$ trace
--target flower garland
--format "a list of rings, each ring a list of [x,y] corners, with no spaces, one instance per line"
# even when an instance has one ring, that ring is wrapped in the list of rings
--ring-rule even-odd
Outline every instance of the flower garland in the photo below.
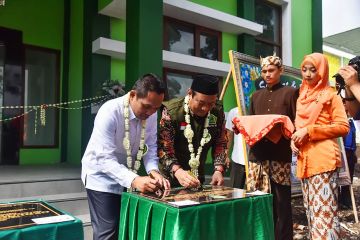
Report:
[[[132,163],[131,150],[129,124],[129,100],[130,94],[126,94],[124,100],[124,112],[125,132],[125,136],[123,140],[123,146],[126,151],[127,155],[127,167],[133,171],[136,174],[140,167],[140,162],[144,154],[145,142],[145,136],[146,120],[142,120],[142,124],[141,135],[140,144],[139,148],[134,165],[134,169],[132,169]]]
[[[191,173],[196,177],[198,177],[198,168],[200,164],[200,158],[203,147],[203,146],[211,140],[211,136],[208,131],[210,111],[209,112],[205,120],[203,134],[202,138],[200,141],[200,145],[198,148],[197,154],[195,156],[194,149],[192,142],[192,139],[194,135],[194,133],[191,127],[190,118],[189,111],[190,113],[189,102],[189,97],[187,94],[184,101],[185,121],[187,124],[184,131],[184,135],[187,139],[188,143],[188,147],[190,154],[190,156],[189,165],[191,169]]]

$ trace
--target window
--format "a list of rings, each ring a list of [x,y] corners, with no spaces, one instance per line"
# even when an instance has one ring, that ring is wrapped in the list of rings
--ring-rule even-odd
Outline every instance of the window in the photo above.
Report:
[[[165,50],[179,53],[208,59],[212,60],[221,61],[221,32],[216,31],[192,24],[180,21],[175,19],[169,18],[165,18],[164,25],[165,28],[164,33],[164,48]]]
[[[164,22],[164,49],[168,51],[194,56],[216,61],[221,61],[221,32],[220,32],[171,18],[165,17]],[[166,99],[168,100],[173,98],[185,96],[192,83],[193,77],[198,73],[169,69],[164,69],[164,74],[163,74],[167,87]]]
[[[193,80],[193,76],[194,76],[199,73],[197,73],[178,70],[170,69],[165,68],[163,76],[167,86],[166,100],[169,100],[173,98],[182,97],[186,95],[188,90],[191,86]],[[222,81],[219,81],[219,92],[221,92],[222,85]]]
[[[199,54],[196,55],[207,59],[214,60],[218,60],[220,59],[219,52],[219,36],[215,35],[209,31],[202,30],[198,30],[199,34],[198,33],[199,39]]]
[[[167,98],[170,99],[184,96],[187,94],[187,90],[191,87],[191,84],[193,80],[192,75],[191,73],[179,71],[171,70],[170,69],[165,71],[164,78],[166,80],[167,88]]]
[[[263,56],[263,57],[271,55],[275,52],[277,56],[281,56],[281,11],[281,7],[270,3],[265,1],[256,1],[255,6],[255,21],[260,24],[264,25],[264,29],[262,34],[255,37],[255,57]]]
[[[26,106],[33,105],[38,106],[38,105],[55,103],[59,102],[59,52],[54,50],[28,46],[25,47],[25,68],[24,99],[24,105]],[[55,108],[46,108],[46,126],[40,126],[40,111],[33,111],[25,116],[24,115],[23,136],[23,147],[57,147],[58,141],[58,110]]]

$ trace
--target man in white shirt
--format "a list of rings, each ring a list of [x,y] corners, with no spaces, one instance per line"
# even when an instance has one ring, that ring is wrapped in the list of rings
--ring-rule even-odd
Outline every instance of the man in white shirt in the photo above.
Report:
[[[245,182],[245,166],[244,157],[243,140],[242,142],[243,136],[240,134],[234,135],[233,128],[233,124],[232,122],[233,118],[238,116],[238,107],[234,107],[236,108],[231,109],[227,116],[225,128],[226,127],[228,139],[228,143],[227,147],[228,151],[234,142],[231,157],[232,162],[231,167],[230,178],[231,186],[235,188],[239,188],[243,189]],[[230,162],[229,153],[226,160],[226,164],[229,168]]]
[[[93,239],[118,239],[121,194],[124,188],[135,188],[142,192],[156,192],[159,188],[170,189],[170,184],[159,172],[157,150],[157,110],[161,105],[164,97],[165,87],[159,78],[152,74],[146,74],[136,82],[132,90],[123,96],[106,102],[99,110],[95,119],[93,131],[82,160],[82,180],[87,191],[93,232]],[[142,158],[146,172],[152,177],[136,175]]]

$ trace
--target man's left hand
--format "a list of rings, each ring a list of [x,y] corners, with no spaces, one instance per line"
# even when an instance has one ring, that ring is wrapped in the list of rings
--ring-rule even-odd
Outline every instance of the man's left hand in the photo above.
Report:
[[[159,185],[159,187],[165,190],[169,190],[170,188],[170,182],[165,178],[157,171],[155,170],[151,170],[153,171],[150,171],[149,175],[151,175],[154,180],[156,180]]]
[[[224,183],[224,179],[223,174],[219,171],[215,171],[212,177],[212,181],[209,183],[212,185],[222,186]]]

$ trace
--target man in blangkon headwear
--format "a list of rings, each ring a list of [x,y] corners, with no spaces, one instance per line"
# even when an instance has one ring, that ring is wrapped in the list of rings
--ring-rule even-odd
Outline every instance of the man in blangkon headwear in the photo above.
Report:
[[[211,184],[216,185],[223,185],[224,180],[223,176],[225,168],[226,150],[227,143],[223,110],[222,103],[217,100],[218,88],[219,83],[218,78],[207,75],[196,75],[186,97],[173,99],[168,102],[164,102],[164,106],[160,123],[158,140],[159,146],[159,158],[162,172],[170,178],[172,188],[180,185],[188,188],[195,188],[205,181],[205,163],[208,151],[211,147],[214,166]]]
[[[249,174],[247,184],[248,189],[253,190],[258,190],[272,193],[274,197],[273,202],[273,208],[275,231],[275,240],[287,240],[293,238],[293,231],[291,207],[291,192],[290,179],[292,152],[290,146],[290,140],[282,136],[276,144],[267,138],[263,138],[250,148],[249,163]],[[283,71],[282,60],[276,56],[269,56],[260,59],[261,71],[261,75],[266,83],[266,87],[255,92],[251,98],[250,111],[250,115],[255,115],[278,114],[287,116],[294,122],[296,109],[297,90],[291,87],[283,86],[280,81],[280,76]]]

